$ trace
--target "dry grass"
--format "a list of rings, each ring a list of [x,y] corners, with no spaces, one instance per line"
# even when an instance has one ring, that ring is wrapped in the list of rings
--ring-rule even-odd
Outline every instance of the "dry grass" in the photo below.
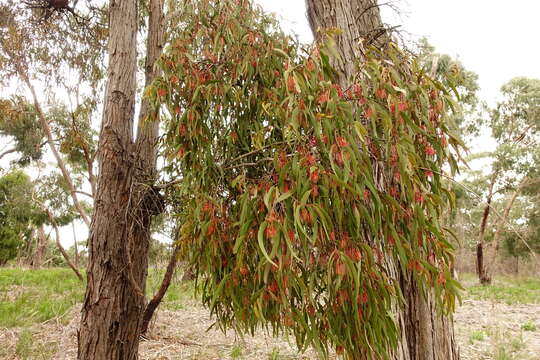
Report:
[[[464,294],[466,298],[455,314],[456,333],[463,360],[540,360],[540,303],[520,303],[520,300],[536,299],[536,292],[540,290],[540,282],[523,281],[524,286],[518,286],[521,280],[511,281],[506,280],[480,291],[469,278],[465,282],[469,290]],[[264,360],[303,359],[318,359],[312,349],[299,355],[292,339],[270,337],[261,332],[252,337],[241,339],[232,331],[225,334],[215,329],[207,330],[213,323],[208,311],[191,298],[192,288],[175,284],[162,309],[158,311],[157,318],[145,340],[140,343],[140,359],[145,360],[187,359],[198,360],[246,359]],[[42,322],[35,320],[30,325],[25,322],[14,326],[0,325],[0,360],[50,359],[59,360],[76,358],[76,338],[80,305],[75,305],[66,312]],[[36,292],[36,284],[4,286],[0,299],[0,307],[24,295],[27,291]],[[528,294],[514,295],[516,286]],[[24,314],[32,309],[21,308]],[[506,284],[503,290],[499,290],[502,284]],[[53,299],[57,298],[59,294],[54,294]]]

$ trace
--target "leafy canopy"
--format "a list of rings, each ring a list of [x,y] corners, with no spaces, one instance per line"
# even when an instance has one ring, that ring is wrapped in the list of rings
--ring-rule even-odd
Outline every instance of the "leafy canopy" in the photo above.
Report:
[[[178,212],[184,222],[180,233],[183,256],[193,265],[201,285],[202,298],[216,316],[220,326],[252,333],[260,325],[275,332],[292,331],[300,348],[311,344],[326,356],[330,345],[356,359],[363,354],[371,358],[384,357],[400,337],[391,313],[395,306],[404,306],[398,275],[400,271],[423,289],[433,289],[441,309],[453,309],[457,285],[451,277],[452,247],[438,219],[451,197],[442,180],[442,166],[456,167],[449,145],[458,146],[457,140],[447,134],[446,111],[453,103],[442,84],[426,75],[415,61],[392,46],[383,54],[370,49],[362,60],[357,59],[359,73],[346,90],[337,85],[329,60],[333,53],[331,36],[327,45],[305,48],[281,32],[274,20],[246,1],[187,1],[178,31],[172,35],[160,63],[163,75],[146,91],[163,114],[166,130],[162,146],[170,176],[180,180]]]
[[[45,215],[32,199],[32,195],[34,191],[32,182],[28,176],[23,172],[19,170],[15,170],[0,177],[0,265],[5,263],[16,256],[19,249],[32,235],[33,225],[39,225],[45,222]]]

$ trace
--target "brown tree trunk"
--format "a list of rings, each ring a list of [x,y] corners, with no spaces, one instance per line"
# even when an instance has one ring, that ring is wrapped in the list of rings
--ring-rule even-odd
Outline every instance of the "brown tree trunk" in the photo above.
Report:
[[[155,311],[161,302],[165,294],[169,287],[176,268],[178,257],[179,252],[180,248],[178,244],[174,244],[174,249],[167,267],[166,272],[163,279],[159,289],[152,299],[150,301],[147,306],[143,315],[141,334],[146,334],[150,323]]]
[[[147,100],[142,102],[136,142],[132,142],[136,83],[137,0],[111,0],[110,7],[109,69],[99,147],[99,171],[94,211],[89,242],[88,283],[82,311],[78,353],[78,359],[132,360],[138,358],[138,347],[145,302],[144,292],[146,280],[151,217],[163,211],[161,195],[152,186],[155,179],[156,169],[158,122],[145,122],[150,112]],[[163,0],[151,0],[145,73],[147,86],[155,76],[153,64],[161,52],[162,39]]]
[[[491,206],[492,200],[494,193],[494,188],[496,177],[495,173],[491,179],[488,192],[488,195],[481,222],[480,227],[479,236],[477,244],[476,255],[477,259],[476,263],[477,267],[477,273],[479,280],[481,284],[489,284],[491,280],[486,271],[486,267],[484,262],[484,258],[485,236],[488,220],[491,210]]]
[[[396,322],[401,332],[401,341],[391,357],[392,360],[453,360],[460,359],[454,335],[452,319],[441,316],[436,309],[431,294],[424,294],[415,284],[409,275],[402,273],[399,269],[399,264],[388,264],[388,270],[401,284],[402,291],[406,300],[406,305],[404,309],[396,311]],[[342,59],[333,59],[333,65],[340,73],[339,82],[342,87],[346,88],[355,71],[352,59],[361,55],[361,42],[371,44],[383,45],[390,37],[386,32],[380,16],[379,8],[375,0],[306,0],[310,24],[316,38],[320,39],[316,32],[321,29],[338,28],[344,31],[336,40],[338,53]]]

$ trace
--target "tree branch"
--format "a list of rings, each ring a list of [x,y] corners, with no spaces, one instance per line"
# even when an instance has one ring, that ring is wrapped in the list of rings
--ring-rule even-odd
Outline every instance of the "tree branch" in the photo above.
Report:
[[[0,159],[1,159],[5,156],[11,153],[13,153],[17,151],[17,149],[13,148],[8,150],[0,154]]]
[[[55,231],[56,237],[56,244],[59,250],[64,258],[66,262],[69,266],[75,273],[81,282],[85,282],[83,277],[77,268],[71,261],[68,254],[67,253],[63,247],[60,242],[60,238],[58,226],[52,214],[48,209],[44,208],[44,209],[48,216],[50,220],[51,224]]]

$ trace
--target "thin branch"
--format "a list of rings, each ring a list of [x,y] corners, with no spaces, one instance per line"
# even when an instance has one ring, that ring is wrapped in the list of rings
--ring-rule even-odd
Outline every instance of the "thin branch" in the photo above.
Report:
[[[17,151],[17,149],[15,148],[14,148],[7,150],[0,154],[0,159],[1,159],[5,156],[11,153],[13,153]]]
[[[83,277],[77,268],[71,261],[68,254],[67,253],[63,247],[60,242],[60,238],[58,226],[52,214],[49,210],[49,209],[44,208],[44,210],[47,214],[50,220],[51,224],[54,229],[56,236],[56,244],[59,250],[64,258],[66,262],[69,266],[75,273],[81,282],[85,282]]]
[[[86,196],[91,198],[95,197],[93,195],[89,193],[84,191],[76,190],[75,192]]]
[[[27,86],[31,93],[34,105],[38,114],[38,117],[44,132],[48,141],[49,147],[55,158],[57,163],[68,186],[72,199],[77,210],[80,214],[87,227],[90,228],[90,220],[86,212],[80,203],[78,199],[75,187],[72,179],[64,161],[57,149],[54,140],[51,128],[42,109],[34,88],[25,70],[21,64],[19,58],[8,48],[2,43],[3,47],[13,62],[17,72],[23,81]]]
[[[460,186],[475,197],[481,202],[479,203],[485,204],[490,206],[491,210],[499,219],[506,223],[509,227],[517,236],[524,244],[531,253],[532,257],[536,257],[531,247],[525,239],[521,235],[513,226],[513,225],[505,221],[503,216],[491,205],[486,202],[482,197],[469,187],[455,180],[451,177],[443,173],[431,170],[433,169],[420,167],[418,168],[422,170],[430,171],[444,177],[449,180],[455,184]]]

